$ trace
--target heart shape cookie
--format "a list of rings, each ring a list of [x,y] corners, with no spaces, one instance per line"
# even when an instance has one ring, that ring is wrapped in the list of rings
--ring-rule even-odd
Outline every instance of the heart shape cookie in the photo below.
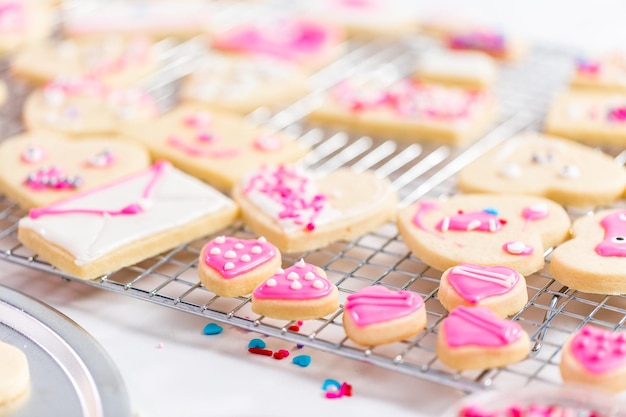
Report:
[[[70,140],[59,135],[48,132],[39,131],[21,134],[3,141],[0,145],[0,190],[24,208],[44,206],[144,169],[148,167],[150,162],[148,152],[140,145],[116,139],[86,138],[80,141]]]
[[[262,237],[249,240],[223,236],[219,236],[207,243],[202,249],[198,266],[198,270],[201,281],[206,288],[221,296],[229,297],[245,295],[253,291],[256,286],[266,279],[270,277],[281,264],[281,255],[277,248]]]
[[[294,265],[286,269],[277,269],[275,273],[256,288],[252,294],[252,310],[258,314],[279,319],[294,320],[302,320],[322,317],[335,311],[338,307],[338,291],[335,285],[328,280],[324,271],[317,267],[300,260]]]
[[[397,197],[387,180],[378,177],[372,172],[356,172],[346,169],[341,169],[325,175],[317,175],[295,166],[282,165],[278,166],[266,166],[250,172],[241,179],[233,189],[233,197],[241,207],[243,217],[248,226],[259,235],[265,236],[283,252],[299,252],[319,248],[341,239],[347,240],[355,238],[376,228],[391,219],[395,213]]]

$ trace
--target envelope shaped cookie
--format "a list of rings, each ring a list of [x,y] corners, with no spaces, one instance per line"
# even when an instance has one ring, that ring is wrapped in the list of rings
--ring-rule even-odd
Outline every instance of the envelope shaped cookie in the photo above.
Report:
[[[80,141],[72,140],[52,132],[38,131],[17,135],[0,143],[0,190],[24,208],[28,208],[46,205],[66,198],[147,168],[151,164],[147,149],[137,144],[115,138],[88,137]]]
[[[377,177],[371,172],[354,172],[347,169],[341,169],[325,175],[316,175],[295,166],[281,165],[277,166],[265,166],[246,174],[236,185],[233,190],[233,198],[240,206],[245,223],[258,235],[264,236],[284,252],[299,252],[316,249],[342,239],[349,240],[375,229],[391,219],[395,212],[397,197],[387,180]]]
[[[146,170],[54,204],[40,208],[31,209],[28,216],[21,219],[18,225],[18,238],[20,242],[59,269],[79,278],[91,279],[135,263],[181,244],[214,232],[230,224],[237,216],[237,206],[228,198],[204,183],[179,171],[166,162],[159,162]]]
[[[510,139],[468,165],[460,171],[457,180],[458,188],[465,192],[479,192],[503,194],[530,194],[546,197],[563,205],[580,206],[596,206],[613,202],[622,196],[626,187],[626,169],[611,157],[597,150],[575,142],[551,136],[534,133],[528,133]]]
[[[222,111],[210,110],[198,105],[185,105],[165,114],[151,124],[135,125],[124,130],[127,136],[137,139],[149,149],[154,159],[167,159],[181,169],[203,180],[220,189],[227,190],[247,171],[262,164],[271,164],[296,161],[308,153],[308,148],[296,141],[296,138],[265,127],[259,127],[247,121],[240,115]]]
[[[495,116],[493,97],[485,91],[464,89],[457,87],[421,83],[414,80],[403,80],[390,86],[383,80],[377,80],[368,76],[346,80],[338,84],[327,93],[320,106],[313,110],[309,116],[312,121],[337,125],[360,130],[366,133],[400,137],[413,140],[430,140],[453,144],[463,144],[477,139],[487,128]]]
[[[299,66],[285,61],[269,57],[257,56],[230,56],[211,53],[197,63],[193,72],[184,79],[181,87],[180,96],[183,101],[195,102],[205,104],[212,108],[247,114],[260,107],[275,107],[279,105],[287,104],[305,95],[309,88],[306,72]]]
[[[601,91],[626,93],[626,55],[622,53],[616,52],[615,53],[594,57],[583,57],[578,59],[576,63],[576,69],[571,81],[570,85],[575,88],[582,88]]]
[[[626,390],[626,332],[613,332],[590,325],[585,325],[570,337],[563,347],[560,365],[560,371],[564,382],[589,385],[617,393]]]
[[[68,80],[53,80],[41,88],[32,92],[25,102],[23,112],[23,121],[28,130],[49,130],[74,136],[81,136],[97,134],[109,134],[118,133],[125,124],[147,121],[156,117],[158,110],[152,97],[136,89],[113,89],[106,86],[97,78],[82,77]]]
[[[569,237],[570,219],[565,210],[558,204],[544,198],[528,196],[508,196],[468,194],[454,196],[446,200],[423,200],[399,210],[397,221],[399,231],[404,241],[414,254],[429,265],[442,271],[457,265],[466,263],[487,266],[505,266],[513,269],[526,276],[538,271],[544,264],[544,252]]]
[[[0,18],[0,56],[13,52],[25,46],[39,42],[50,36],[53,30],[54,16],[53,10],[48,3],[36,0],[6,0],[1,3]]]
[[[560,282],[574,289],[589,293],[608,294],[626,294],[626,210],[622,209],[597,211],[594,215],[578,218],[574,223],[572,229],[572,239],[565,242],[557,247],[553,253],[550,265],[550,274]]]
[[[547,133],[562,136],[595,145],[611,145],[622,146],[626,145],[626,93],[612,92],[602,92],[582,90],[572,90],[557,95],[550,107],[545,122],[545,129]]]

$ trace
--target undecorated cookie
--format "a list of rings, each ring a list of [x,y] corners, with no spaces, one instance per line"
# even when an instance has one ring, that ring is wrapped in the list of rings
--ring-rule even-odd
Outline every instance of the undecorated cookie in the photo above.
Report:
[[[23,133],[0,142],[0,190],[24,208],[43,206],[72,196],[133,173],[146,169],[150,164],[150,159],[147,151],[143,146],[116,138],[88,137],[78,141],[50,132],[39,131]]]
[[[273,275],[281,265],[281,256],[280,251],[263,237],[256,239],[242,239],[226,236],[218,236],[205,244],[201,252],[198,265],[198,271],[201,282],[205,287],[219,296],[228,297],[242,296],[250,293],[263,281]]]
[[[378,285],[364,288],[348,296],[344,307],[343,320],[344,329],[349,339],[363,346],[374,346],[404,340],[416,335],[425,328],[427,320],[424,302],[420,295],[414,292],[405,290],[394,291],[382,286]]]
[[[461,170],[457,178],[458,189],[468,193],[477,192],[504,194],[529,194],[541,196],[551,199],[563,205],[580,206],[596,206],[611,203],[622,197],[626,188],[626,169],[615,161],[612,157],[597,150],[572,141],[536,133],[529,133],[512,138],[474,161]]]
[[[273,318],[287,320],[303,320],[320,318],[336,311],[339,307],[337,287],[328,280],[324,271],[316,266],[304,262],[300,260],[294,265],[286,269],[278,269],[273,275],[258,286],[252,294],[252,310],[257,314]]]
[[[14,346],[0,341],[0,407],[4,407],[17,400],[28,392],[30,384],[30,374],[28,360],[26,356],[21,350]]]
[[[264,164],[274,164],[297,161],[308,152],[308,148],[297,141],[295,137],[253,124],[240,115],[224,111],[210,110],[198,105],[184,105],[161,116],[151,123],[136,124],[123,130],[126,135],[138,140],[148,148],[154,159],[167,159],[179,168],[201,179],[222,190],[230,190],[234,183],[240,179],[246,171],[256,168]]]
[[[435,84],[426,84],[407,79],[390,85],[374,76],[365,76],[344,80],[329,91],[323,99],[320,105],[310,113],[309,119],[315,122],[341,126],[371,134],[383,135],[387,137],[399,137],[412,140],[431,140],[451,144],[461,144],[473,141],[486,131],[495,116],[494,98],[486,91],[472,90]]]
[[[560,372],[564,382],[591,386],[595,388],[601,388],[615,393],[626,390],[626,332],[612,332],[587,324],[571,336],[564,345],[561,353]]]
[[[450,311],[461,305],[470,307],[475,306],[487,307],[499,317],[507,317],[520,311],[527,304],[528,296],[525,277],[518,272],[510,268],[501,266],[484,266],[469,264],[461,264],[448,269],[443,274],[441,278],[438,293],[439,300],[446,310]]]
[[[386,179],[380,178],[371,172],[354,172],[348,169],[341,169],[325,175],[316,175],[295,166],[281,165],[279,166],[266,166],[248,173],[237,183],[233,190],[233,199],[240,205],[244,221],[257,235],[264,236],[284,252],[300,252],[320,248],[339,240],[350,240],[375,229],[388,221],[394,216],[398,197]]]
[[[442,271],[460,264],[467,263],[488,266],[505,266],[513,269],[526,276],[540,270],[544,264],[544,252],[569,237],[570,220],[566,211],[556,203],[544,198],[529,196],[510,196],[467,194],[459,194],[444,200],[422,200],[399,210],[397,221],[400,234],[413,253],[427,264]]]
[[[517,322],[495,316],[491,310],[485,307],[468,307],[460,306],[453,310],[449,314],[443,321],[439,329],[436,350],[438,358],[441,362],[454,369],[461,370],[474,370],[501,367],[520,361],[526,358],[530,350],[530,340],[528,335]]]
[[[418,58],[417,68],[414,75],[417,79],[426,82],[430,82],[462,86],[472,88],[489,88],[494,82],[497,75],[497,65],[493,58],[483,52],[475,51],[430,50],[426,52]]]
[[[45,207],[30,210],[29,214],[18,222],[18,238],[21,243],[57,268],[78,278],[92,279],[138,262],[184,243],[207,235],[227,226],[236,219],[238,212],[237,206],[228,198],[204,183],[178,170],[163,160],[148,169]]]
[[[574,223],[572,229],[572,238],[558,246],[553,252],[550,264],[550,274],[560,282],[574,289],[589,293],[608,294],[626,294],[626,210],[621,209],[599,211],[592,215],[578,218]]]
[[[626,93],[626,55],[622,53],[616,52],[617,53],[594,57],[587,57],[579,59],[576,63],[576,69],[570,84],[572,88],[582,88],[601,91]]]

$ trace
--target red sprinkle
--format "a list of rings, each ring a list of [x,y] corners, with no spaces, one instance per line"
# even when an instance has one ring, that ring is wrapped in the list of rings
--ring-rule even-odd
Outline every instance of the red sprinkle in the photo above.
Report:
[[[248,350],[250,353],[262,355],[267,356],[272,356],[273,352],[270,350],[259,348],[248,348]]]
[[[352,396],[352,386],[349,384],[344,382],[341,387],[340,391],[342,391],[344,396]]]
[[[288,330],[292,331],[297,332],[301,329],[300,328],[298,325],[293,325],[288,327]]]

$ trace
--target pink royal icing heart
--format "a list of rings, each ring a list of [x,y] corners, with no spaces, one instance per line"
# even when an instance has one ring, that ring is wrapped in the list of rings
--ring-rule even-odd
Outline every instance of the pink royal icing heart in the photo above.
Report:
[[[378,285],[364,288],[355,293],[348,296],[345,306],[345,310],[350,316],[357,326],[365,326],[373,324],[392,320],[406,316],[416,311],[423,306],[423,300],[417,293],[410,291],[394,291]]]
[[[451,269],[447,276],[447,280],[457,293],[463,298],[469,302],[475,304],[486,298],[497,295],[507,294],[515,286],[519,279],[519,273],[510,268],[502,266],[481,266],[469,264],[461,264]]]
[[[247,240],[231,237],[219,236],[206,244],[204,262],[209,266],[220,273],[223,277],[228,279],[233,278],[250,271],[268,261],[275,256],[277,249],[263,237],[252,240]]]
[[[518,323],[508,320],[499,318],[489,309],[485,307],[469,307],[459,306],[450,312],[450,313],[443,323],[447,344],[453,347],[474,346],[497,347],[505,346],[519,340],[523,331],[521,327]]]
[[[599,329],[590,325],[585,325],[574,337],[571,343],[570,347],[574,357],[589,371],[595,374],[600,374],[609,371],[615,370],[619,367],[626,365],[626,334],[622,332],[616,333]]]
[[[290,268],[277,270],[275,274],[257,287],[253,292],[253,296],[258,299],[282,299],[297,300],[316,299],[324,297],[332,293],[333,284],[326,278],[321,276],[317,267],[301,260]]]

